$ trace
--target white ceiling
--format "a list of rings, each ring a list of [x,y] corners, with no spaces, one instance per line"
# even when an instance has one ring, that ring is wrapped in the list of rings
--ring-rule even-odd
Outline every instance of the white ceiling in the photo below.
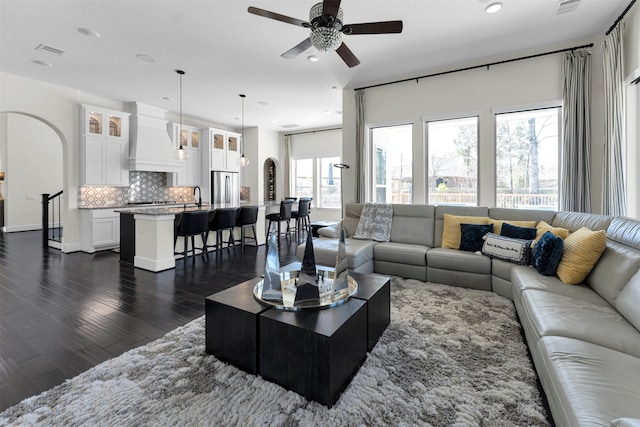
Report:
[[[0,0],[0,71],[69,87],[119,101],[137,101],[175,112],[179,111],[179,79],[174,69],[183,69],[183,115],[235,128],[240,128],[241,93],[245,93],[245,126],[257,126],[288,132],[341,125],[342,89],[426,74],[432,70],[538,48],[543,52],[547,47],[604,34],[631,0],[582,0],[575,11],[559,15],[554,14],[559,0],[501,0],[505,6],[499,13],[491,15],[483,11],[489,0],[343,0],[344,23],[356,23],[400,19],[405,23],[402,34],[345,36],[344,40],[362,64],[349,70],[336,53],[323,54],[312,48],[295,59],[283,59],[280,55],[308,37],[307,29],[249,14],[246,7],[253,6],[307,21],[313,1],[225,0]],[[41,43],[65,51],[59,58],[34,49]],[[100,34],[99,39],[81,34],[78,28],[87,28]],[[150,55],[154,62],[136,60],[136,54]],[[305,58],[312,53],[321,60],[314,64]],[[51,67],[35,64],[34,60],[49,62]]]

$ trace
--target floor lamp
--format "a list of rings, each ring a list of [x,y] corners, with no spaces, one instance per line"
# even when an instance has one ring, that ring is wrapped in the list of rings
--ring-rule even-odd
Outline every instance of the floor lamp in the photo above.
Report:
[[[341,197],[341,222],[344,218],[344,210],[343,189],[343,175],[342,171],[343,169],[347,169],[351,166],[343,163],[340,163],[332,165],[340,170],[340,175],[341,189],[340,187],[341,193],[340,192]]]

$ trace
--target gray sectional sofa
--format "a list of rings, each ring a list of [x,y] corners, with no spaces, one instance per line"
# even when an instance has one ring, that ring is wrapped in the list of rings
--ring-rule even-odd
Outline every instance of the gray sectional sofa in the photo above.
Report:
[[[393,205],[393,218],[390,242],[378,242],[347,237],[348,269],[366,273],[377,273],[491,291],[513,300],[541,383],[547,397],[555,424],[559,426],[640,426],[640,221],[627,218],[581,213],[457,206]],[[606,231],[607,238],[606,249],[582,285],[566,285],[556,276],[543,276],[530,266],[522,266],[471,252],[442,248],[444,214],[488,217],[499,220],[525,220],[544,221],[553,226],[565,228],[572,232],[582,227]],[[321,237],[313,241],[316,263],[329,266],[335,263],[338,233],[336,228],[319,229]],[[355,234],[363,204],[346,204],[343,224],[348,237]],[[302,257],[304,244],[298,248],[298,257]]]

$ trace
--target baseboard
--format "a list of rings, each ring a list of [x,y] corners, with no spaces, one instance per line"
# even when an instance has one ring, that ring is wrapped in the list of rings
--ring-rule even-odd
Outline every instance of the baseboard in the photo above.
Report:
[[[82,251],[80,242],[76,242],[74,243],[63,243],[63,247],[62,252],[64,253],[69,253]]]
[[[4,231],[8,233],[15,232],[33,231],[42,230],[42,225],[40,224],[26,224],[22,225],[5,226]]]

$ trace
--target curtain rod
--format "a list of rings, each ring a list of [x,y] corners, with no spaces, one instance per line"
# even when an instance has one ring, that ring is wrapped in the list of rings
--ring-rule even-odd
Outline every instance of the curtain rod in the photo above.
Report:
[[[613,30],[616,26],[624,17],[636,1],[637,0],[632,0],[630,3],[622,13],[616,20],[605,34],[605,35],[609,35]]]
[[[500,61],[479,65],[430,74],[417,77],[410,78],[384,83],[358,88],[354,89],[355,91],[379,87],[398,83],[402,83],[415,80],[417,82],[422,79],[465,71],[481,68],[488,68],[495,65],[499,65],[518,61],[528,59],[569,51],[585,48],[590,48],[594,46],[594,43],[578,46],[542,53],[526,56]]]
[[[304,134],[322,132],[327,131],[342,130],[342,128],[341,127],[337,127],[335,128],[321,129],[306,131],[299,132],[293,133],[286,133],[283,135],[287,136],[290,136]]]

